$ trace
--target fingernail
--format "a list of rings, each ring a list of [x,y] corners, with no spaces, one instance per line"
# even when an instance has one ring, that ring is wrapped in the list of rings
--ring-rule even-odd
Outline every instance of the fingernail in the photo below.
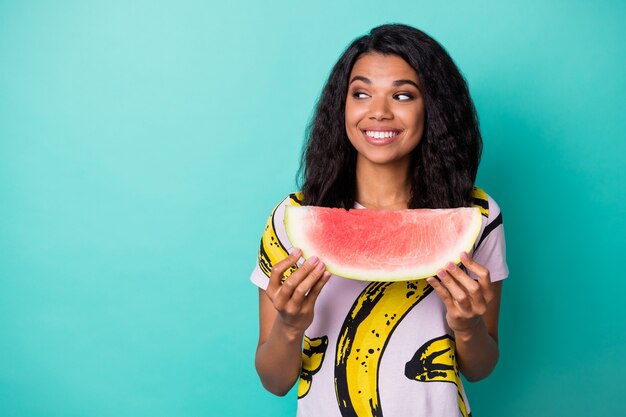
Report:
[[[469,260],[469,254],[468,256],[467,252],[463,252],[461,255],[461,260],[465,262]]]
[[[331,274],[330,272],[326,271],[325,271],[323,275],[323,277],[326,281],[327,280],[330,278]]]
[[[440,270],[437,272],[437,276],[441,279],[445,277],[446,276],[446,272],[444,270]]]
[[[317,265],[316,269],[320,271],[321,271],[325,268],[325,264],[322,262],[321,262]]]
[[[454,263],[450,262],[446,265],[447,270],[454,271],[456,269],[456,265]]]
[[[432,285],[434,282],[434,278],[430,277],[426,279],[427,282]]]
[[[309,263],[309,264],[314,265],[318,262],[318,258],[315,256],[313,256],[308,259]]]
[[[302,252],[301,249],[297,248],[294,248],[292,252],[292,255],[296,256],[300,256]]]

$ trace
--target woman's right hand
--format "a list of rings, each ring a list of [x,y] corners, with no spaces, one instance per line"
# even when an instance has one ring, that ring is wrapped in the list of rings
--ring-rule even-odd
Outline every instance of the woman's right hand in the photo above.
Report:
[[[302,253],[300,249],[295,249],[288,257],[274,265],[271,272],[269,284],[266,290],[267,295],[278,313],[277,318],[283,325],[299,334],[304,332],[312,322],[315,302],[323,287],[329,279],[331,274],[325,270],[325,265],[315,257],[309,258],[283,282],[283,273],[295,265]]]
[[[302,342],[305,331],[313,321],[314,305],[320,292],[330,276],[323,263],[314,258],[310,258],[283,281],[285,271],[294,266],[303,253],[297,248],[285,259],[272,267],[268,286],[265,290],[259,289],[259,306],[260,320],[259,341],[255,358],[255,366],[265,388],[277,395],[285,395],[297,380],[301,370]]]

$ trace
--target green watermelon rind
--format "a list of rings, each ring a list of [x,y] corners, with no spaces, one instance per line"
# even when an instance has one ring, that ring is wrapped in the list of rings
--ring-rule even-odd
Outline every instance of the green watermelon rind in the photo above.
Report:
[[[479,234],[482,226],[482,217],[478,207],[467,207],[456,209],[428,209],[437,211],[466,210],[472,210],[472,219],[457,247],[458,255],[441,257],[442,262],[432,262],[432,265],[425,266],[417,266],[411,269],[411,273],[401,272],[395,273],[387,271],[382,272],[355,268],[347,268],[327,259],[323,259],[323,255],[316,254],[314,249],[307,245],[307,239],[303,236],[302,228],[298,226],[300,222],[301,214],[316,207],[304,206],[286,206],[284,217],[285,230],[292,246],[302,249],[302,258],[307,259],[314,255],[319,256],[321,261],[325,263],[326,269],[334,275],[350,279],[369,282],[376,281],[386,282],[416,280],[428,278],[434,276],[450,262],[457,264],[461,263],[460,255],[462,251],[470,253]]]

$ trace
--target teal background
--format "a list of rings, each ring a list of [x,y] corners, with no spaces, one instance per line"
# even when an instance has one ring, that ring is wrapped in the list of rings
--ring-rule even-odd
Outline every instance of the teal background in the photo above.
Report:
[[[504,213],[511,274],[504,287],[501,321],[501,363],[489,379],[467,386],[474,416],[626,415],[623,396],[626,332],[622,257],[625,246],[625,183],[626,127],[624,122],[626,9],[624,1],[412,1],[220,2],[183,1],[0,1],[0,416],[293,416],[296,393],[281,399],[263,391],[252,365],[257,335],[257,290],[248,280],[267,214],[294,186],[304,129],[329,70],[347,43],[379,23],[400,22],[423,28],[447,48],[467,78],[480,115],[485,145],[478,183],[497,199]]]

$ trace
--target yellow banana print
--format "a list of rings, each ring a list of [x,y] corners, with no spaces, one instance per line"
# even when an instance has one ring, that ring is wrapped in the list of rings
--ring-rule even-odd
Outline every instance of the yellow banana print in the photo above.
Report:
[[[417,350],[414,356],[405,366],[405,374],[407,378],[424,382],[441,381],[451,382],[456,385],[458,396],[458,404],[462,416],[468,417],[467,409],[463,397],[461,389],[461,381],[455,355],[455,341],[448,335],[443,336],[430,340]]]
[[[471,195],[473,199],[473,206],[477,207],[480,209],[482,216],[488,217],[489,210],[488,199],[487,195],[482,189],[478,187],[474,187],[472,191]]]
[[[425,279],[416,281],[386,282],[374,282],[368,285],[356,300],[344,322],[339,334],[335,364],[335,387],[340,411],[344,417],[382,416],[378,386],[378,372],[381,359],[388,341],[397,325],[408,312],[433,290]]]
[[[312,375],[316,373],[321,367],[326,351],[328,344],[328,337],[324,336],[311,339],[305,335],[302,356],[302,365],[299,383],[298,386],[298,398],[302,398],[309,392],[312,382]]]
[[[258,257],[258,262],[261,269],[269,279],[272,267],[277,263],[286,258],[289,254],[287,250],[277,236],[276,231],[276,226],[274,223],[274,219],[277,206],[272,212],[267,222],[261,241]],[[289,194],[289,204],[296,206],[301,206],[302,197],[301,193]],[[294,265],[284,273],[284,278],[286,278],[297,269]]]

